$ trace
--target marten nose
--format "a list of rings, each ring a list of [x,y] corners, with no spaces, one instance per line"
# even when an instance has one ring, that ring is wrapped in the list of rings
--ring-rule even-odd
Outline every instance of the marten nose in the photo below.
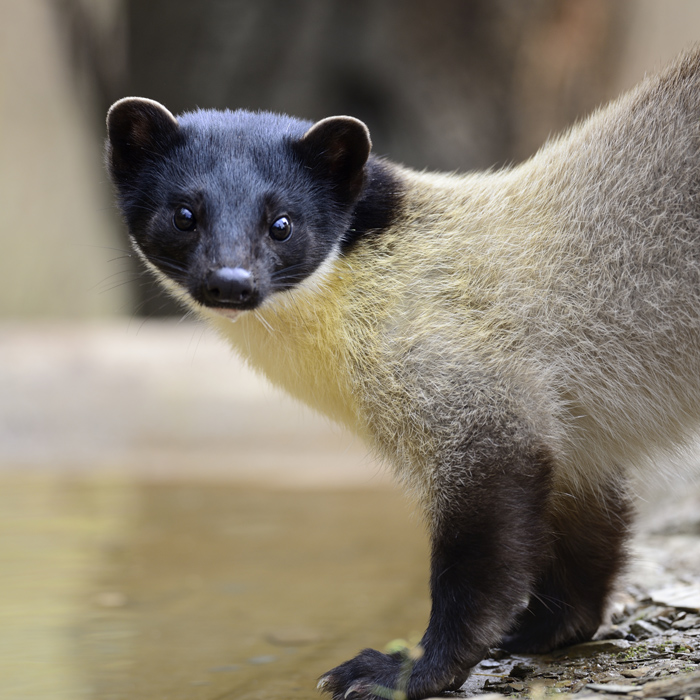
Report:
[[[251,301],[254,294],[253,278],[250,272],[243,268],[222,267],[211,272],[205,282],[205,294],[209,302],[215,304],[225,304],[238,305],[245,304]]]

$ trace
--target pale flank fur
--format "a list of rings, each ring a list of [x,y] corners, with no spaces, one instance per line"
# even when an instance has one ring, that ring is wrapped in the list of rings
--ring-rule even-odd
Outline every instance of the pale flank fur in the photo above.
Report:
[[[309,285],[273,296],[261,309],[230,321],[210,310],[199,309],[254,367],[280,387],[363,436],[425,498],[442,469],[455,469],[464,435],[487,433],[473,444],[488,444],[490,426],[516,417],[509,439],[538,440],[553,454],[558,488],[563,492],[598,486],[604,476],[685,441],[696,428],[700,403],[700,188],[698,146],[700,107],[699,59],[691,53],[660,78],[653,77],[517,167],[499,172],[461,176],[422,174],[395,168],[406,188],[405,210],[392,229],[362,240],[345,256],[333,256]]]

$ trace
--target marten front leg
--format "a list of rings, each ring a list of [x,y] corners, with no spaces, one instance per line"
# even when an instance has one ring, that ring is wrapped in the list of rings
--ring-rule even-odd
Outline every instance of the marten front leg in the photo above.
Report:
[[[498,458],[456,469],[445,465],[433,475],[434,498],[430,508],[431,542],[431,586],[432,606],[429,624],[420,644],[421,656],[414,661],[399,653],[387,655],[368,648],[322,677],[318,686],[337,700],[371,700],[388,697],[391,690],[403,691],[409,700],[415,700],[458,688],[467,678],[472,667],[481,660],[490,646],[496,645],[524,605],[541,569],[547,542],[546,513],[550,484],[550,465],[540,452],[528,457],[509,455],[506,462]]]

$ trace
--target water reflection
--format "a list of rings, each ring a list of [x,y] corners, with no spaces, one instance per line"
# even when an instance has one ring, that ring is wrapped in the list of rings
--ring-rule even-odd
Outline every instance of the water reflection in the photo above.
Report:
[[[333,490],[307,492],[242,488],[226,484],[151,483],[103,478],[2,476],[0,558],[3,564],[0,591],[1,645],[0,696],[16,698],[185,699],[316,699],[315,678],[367,645],[382,646],[391,639],[420,633],[428,614],[426,542],[420,524],[397,493],[382,489],[363,491]]]

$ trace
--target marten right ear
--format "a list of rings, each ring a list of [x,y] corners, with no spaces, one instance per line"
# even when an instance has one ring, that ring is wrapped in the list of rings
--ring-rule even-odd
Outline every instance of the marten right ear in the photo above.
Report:
[[[336,192],[349,201],[355,200],[359,195],[364,182],[364,168],[371,149],[371,142],[368,128],[363,122],[355,118],[346,116],[336,116],[327,118],[315,123],[296,144],[298,151],[307,164],[321,177],[330,179]]]
[[[158,102],[144,98],[128,97],[115,102],[109,110],[107,116],[107,160],[110,171],[115,178],[128,176],[139,169],[145,162],[165,153],[167,149],[177,138],[179,131],[179,124],[171,112]]]

